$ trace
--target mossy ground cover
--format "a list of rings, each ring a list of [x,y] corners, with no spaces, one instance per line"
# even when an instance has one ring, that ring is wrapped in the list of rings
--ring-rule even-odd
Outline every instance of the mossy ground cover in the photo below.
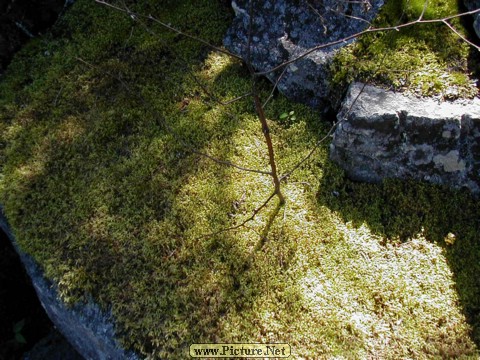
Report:
[[[405,91],[421,96],[439,96],[450,100],[460,98],[470,98],[478,95],[478,66],[473,65],[469,59],[478,55],[476,50],[460,38],[460,36],[479,42],[475,38],[470,36],[463,25],[472,19],[468,18],[448,20],[461,36],[456,34],[443,23],[419,24],[394,31],[377,32],[361,36],[358,41],[340,51],[332,65],[333,69],[332,82],[341,89],[353,80],[373,82],[378,85],[400,91]],[[371,25],[375,28],[393,27],[417,20],[423,14],[422,19],[427,20],[439,19],[460,13],[460,2],[456,0],[400,0],[386,2],[379,15]]]
[[[203,91],[204,86],[224,102],[251,91],[248,71],[239,63],[149,23],[150,32],[129,17],[88,1],[79,0],[50,36],[31,43],[15,59],[1,83],[1,200],[21,247],[36,258],[50,278],[55,280],[65,301],[76,302],[90,296],[114,314],[122,343],[148,358],[187,358],[190,343],[227,342],[286,342],[291,345],[293,358],[475,358],[480,344],[480,284],[479,203],[467,194],[423,184],[394,182],[377,185],[352,184],[328,159],[328,143],[322,145],[311,160],[282,184],[287,201],[280,209],[274,201],[243,227],[230,231],[219,231],[240,223],[268,198],[273,189],[271,177],[227,167],[190,152],[192,148],[246,167],[267,171],[268,157],[259,123],[249,98],[223,107]],[[292,168],[329,129],[316,112],[276,95],[266,108],[281,174]],[[144,3],[134,8],[219,45],[231,18],[226,2],[186,0]],[[280,116],[294,110],[296,120]],[[270,88],[265,82],[261,96],[267,97]],[[268,225],[266,240],[261,240]]]

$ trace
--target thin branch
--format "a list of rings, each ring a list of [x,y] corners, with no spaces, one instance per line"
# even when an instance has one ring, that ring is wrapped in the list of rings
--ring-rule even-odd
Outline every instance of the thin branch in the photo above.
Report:
[[[188,62],[165,41],[161,39],[162,38],[145,23],[146,22],[141,21],[139,17],[134,17],[133,20],[137,22],[150,34],[158,39],[163,45],[169,49],[176,59],[180,59],[183,63],[186,71],[193,80],[207,96],[214,100],[219,105],[226,106],[239,100],[250,95],[251,94],[246,94],[233,99],[228,100],[227,102],[223,102],[210,91],[199,79],[188,65]],[[238,120],[237,116],[229,112],[226,112],[228,116],[237,120]],[[130,9],[124,4],[125,9],[125,13],[131,13]]]
[[[307,162],[320,146],[323,142],[331,136],[333,132],[338,126],[341,123],[347,118],[358,99],[363,92],[366,86],[366,83],[364,83],[361,89],[353,101],[346,113],[344,117],[339,121],[333,124],[329,130],[326,135],[316,142],[314,146],[308,154],[301,160],[290,170],[286,173],[280,177],[280,181],[282,181],[290,176],[301,166],[306,162]]]
[[[254,90],[254,95],[255,107],[260,121],[262,125],[262,131],[264,135],[268,150],[269,160],[270,165],[271,169],[271,176],[273,180],[275,188],[275,194],[279,197],[280,203],[282,206],[285,202],[285,199],[281,191],[280,184],[280,180],[278,176],[272,140],[270,135],[270,131],[266,117],[261,103],[259,97]]]
[[[220,102],[220,104],[225,106],[240,100],[253,95],[251,92],[249,92],[245,94],[237,97],[233,99],[229,100],[225,102]]]
[[[321,6],[327,11],[329,11],[341,16],[352,19],[367,23],[367,24],[371,25],[371,23],[365,19],[358,17],[350,15],[348,15],[343,12],[334,9],[330,7],[326,6],[322,3],[320,3],[320,7]],[[307,5],[320,17],[322,21],[322,25],[324,29],[324,34],[328,33],[327,32],[327,27],[323,24],[324,20],[322,15],[320,14],[318,10],[313,7],[310,3],[310,1],[307,1]],[[360,2],[358,3],[362,3],[364,2]]]
[[[280,181],[282,181],[287,178],[301,166],[311,158],[311,157],[325,140],[329,138],[337,127],[341,123],[346,120],[346,119],[351,112],[355,104],[358,100],[360,96],[363,92],[366,86],[366,83],[364,83],[358,94],[352,102],[346,113],[340,121],[334,123],[325,136],[318,140],[314,146],[308,154],[290,170],[288,172],[281,176]],[[383,64],[386,57],[386,52],[382,58],[374,74],[372,74],[372,78],[378,72],[380,68]]]
[[[266,207],[271,200],[277,195],[274,191],[264,202],[261,206],[255,209],[250,217],[246,219],[242,222],[241,223],[231,227],[227,228],[211,233],[199,236],[196,240],[202,239],[208,237],[214,236],[222,233],[238,229],[246,225],[248,222],[253,221],[256,216],[262,209]]]
[[[154,113],[166,131],[171,135],[180,143],[185,147],[187,151],[192,153],[209,159],[217,163],[235,168],[243,171],[266,175],[271,175],[271,173],[267,171],[246,168],[235,164],[229,161],[219,159],[198,150],[194,149],[192,145],[188,143],[182,138],[167,124],[165,120],[154,108],[145,98],[141,93],[132,91],[130,87],[124,80],[117,76],[108,72],[109,71],[100,70],[104,73],[120,82],[125,89],[131,94],[135,94],[139,100],[143,103],[145,109],[149,109],[154,112]],[[98,67],[88,62],[81,58],[77,57],[76,59],[86,65],[94,69],[98,69]]]
[[[467,39],[459,32],[449,23],[445,20],[443,23],[448,26],[449,29],[451,30],[459,37],[464,41],[473,47],[480,51],[480,46],[477,45]]]
[[[178,34],[196,41],[201,43],[205,45],[218,52],[222,53],[240,60],[244,60],[239,56],[234,54],[226,50],[213,45],[206,41],[202,39],[192,35],[186,33],[170,25],[163,22],[156,18],[151,15],[146,15],[140,14],[133,12],[126,8],[122,8],[103,0],[95,0],[96,3],[106,6],[121,12],[127,13],[132,19],[139,18],[144,18],[154,22],[169,30]]]
[[[277,79],[274,85],[270,94],[263,104],[263,108],[265,108],[270,100],[273,98],[273,95],[279,83],[286,73],[287,69],[287,67],[285,67],[285,68]]]
[[[423,5],[422,12],[419,17],[418,20],[424,19],[423,18],[423,17],[426,11],[428,4],[428,0],[425,0],[424,4]]]
[[[365,30],[343,38],[342,39],[319,45],[309,49],[298,56],[272,68],[268,70],[255,73],[255,76],[263,76],[267,75],[272,72],[278,71],[284,67],[291,64],[296,62],[301,59],[316,51],[329,47],[343,43],[345,43],[358,37],[366,34],[371,33],[394,30],[398,31],[403,28],[410,27],[414,25],[421,24],[440,23],[444,23],[449,20],[469,15],[472,15],[480,12],[480,8],[475,10],[466,12],[459,14],[453,15],[440,19],[424,20],[420,17],[416,20],[407,23],[394,26],[377,28],[369,28]]]

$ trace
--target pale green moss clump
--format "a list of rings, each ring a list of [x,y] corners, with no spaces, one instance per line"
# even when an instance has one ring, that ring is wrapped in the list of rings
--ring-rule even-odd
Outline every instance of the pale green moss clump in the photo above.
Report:
[[[470,98],[478,95],[478,88],[472,76],[473,69],[469,68],[468,60],[470,52],[475,50],[464,41],[443,23],[421,24],[401,29],[369,34],[360,37],[357,42],[343,49],[336,57],[332,66],[333,72],[332,83],[340,89],[353,80],[366,81],[397,90],[409,92],[424,96],[441,96],[447,99]],[[425,0],[387,1],[372,26],[378,28],[395,26],[417,20],[424,10],[423,19],[427,20],[438,19],[460,13],[458,0],[430,0],[424,12]],[[468,36],[460,20],[454,18],[450,22],[462,36]]]
[[[393,182],[377,185],[353,184],[328,159],[328,143],[323,143],[308,162],[283,183],[286,205],[279,209],[274,201],[245,226],[231,231],[220,231],[240,223],[265,201],[273,189],[270,176],[233,169],[191,153],[192,148],[251,169],[268,170],[267,153],[259,123],[249,97],[223,107],[210,94],[225,102],[251,91],[250,79],[244,65],[149,23],[154,35],[129,17],[86,0],[79,0],[48,37],[31,42],[15,59],[0,84],[0,200],[22,248],[35,257],[50,278],[58,284],[63,300],[72,303],[91,295],[100,305],[113,311],[122,343],[148,358],[187,359],[189,344],[216,342],[290,343],[293,358],[455,358],[475,356],[480,344],[480,283],[479,202],[466,194],[424,184]],[[276,95],[266,108],[281,175],[293,167],[329,129],[318,113]],[[130,6],[218,45],[232,17],[227,2],[207,0],[149,1]],[[262,99],[270,93],[270,84],[261,83]],[[296,120],[281,115],[294,111]],[[269,223],[267,239],[260,239]]]

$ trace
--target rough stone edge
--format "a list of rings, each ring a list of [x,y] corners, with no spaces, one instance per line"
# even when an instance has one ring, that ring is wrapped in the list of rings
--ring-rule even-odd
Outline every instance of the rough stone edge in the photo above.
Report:
[[[43,272],[40,267],[32,257],[21,250],[16,241],[3,211],[3,207],[0,204],[0,227],[8,237],[19,256],[30,278],[41,303],[54,325],[79,353],[87,360],[115,360],[119,359],[134,360],[141,359],[138,355],[130,351],[128,352],[123,349],[115,338],[114,320],[112,315],[101,310],[99,306],[90,300],[85,304],[76,304],[70,308],[60,300],[57,288],[52,282],[45,278]]]
[[[439,174],[428,175],[418,169],[412,173],[412,167],[408,168],[401,164],[401,156],[392,157],[392,165],[396,162],[401,171],[395,175],[388,171],[388,161],[378,167],[372,166],[369,156],[360,152],[352,156],[347,156],[346,153],[353,153],[352,149],[342,147],[337,144],[336,137],[342,137],[341,133],[353,118],[357,118],[357,111],[366,113],[358,118],[372,124],[378,123],[378,119],[389,114],[373,111],[370,107],[370,103],[366,103],[361,94],[368,88],[374,91],[376,100],[380,98],[384,101],[388,98],[395,98],[401,102],[405,109],[392,108],[388,109],[398,115],[403,114],[403,116],[412,117],[432,116],[430,120],[434,120],[435,116],[439,115],[436,111],[430,112],[426,109],[421,109],[414,112],[408,113],[408,108],[414,103],[422,102],[429,107],[435,106],[444,110],[453,110],[453,113],[447,114],[453,117],[458,117],[459,132],[458,137],[464,137],[458,143],[460,149],[452,148],[449,153],[443,150],[446,155],[436,156],[443,158],[438,160],[447,160],[449,154],[458,153],[464,142],[469,140],[472,134],[465,134],[465,131],[471,131],[472,124],[471,114],[459,111],[458,106],[467,104],[476,110],[473,115],[480,115],[480,97],[468,100],[463,99],[450,102],[432,98],[420,99],[408,94],[391,91],[369,84],[354,82],[349,86],[347,93],[343,99],[341,108],[337,115],[338,125],[333,135],[333,139],[329,151],[329,158],[345,170],[348,177],[355,181],[371,183],[378,183],[385,179],[396,178],[403,180],[411,179],[444,185],[454,189],[467,188],[475,198],[480,195],[480,183],[471,178],[472,173],[479,173],[479,162],[475,161],[468,166],[467,173],[460,177],[449,177],[447,168]],[[362,137],[361,133],[353,132],[354,137]],[[373,131],[373,129],[366,128],[362,130]],[[465,162],[460,156],[458,160]],[[446,120],[444,125],[448,125]],[[444,115],[443,111],[439,112]]]

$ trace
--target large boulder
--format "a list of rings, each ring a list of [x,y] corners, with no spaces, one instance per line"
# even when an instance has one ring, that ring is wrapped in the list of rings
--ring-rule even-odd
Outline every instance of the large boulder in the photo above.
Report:
[[[383,4],[384,0],[363,0],[347,2],[332,0],[266,0],[254,2],[251,41],[251,63],[257,71],[264,72],[272,69],[286,61],[291,60],[313,47],[338,41],[366,29]],[[327,102],[330,92],[328,80],[329,76],[329,64],[336,52],[351,41],[345,41],[315,51],[298,61],[266,75],[274,84],[285,69],[277,88],[288,97],[294,100],[317,108]],[[230,51],[247,59],[248,51],[250,20],[249,0],[233,0],[232,5],[236,16],[224,40],[224,44]]]
[[[346,98],[338,115],[338,123],[331,146],[331,158],[342,166],[350,177],[359,181],[378,182],[385,178],[412,178],[451,186],[457,188],[468,188],[474,193],[480,193],[480,99],[445,102],[431,98],[423,99],[409,96],[354,82],[350,87]]]
[[[480,0],[464,0],[464,3],[468,10],[471,11],[475,10],[480,9]],[[473,22],[474,29],[478,37],[480,38],[480,12],[474,14],[474,24]]]

